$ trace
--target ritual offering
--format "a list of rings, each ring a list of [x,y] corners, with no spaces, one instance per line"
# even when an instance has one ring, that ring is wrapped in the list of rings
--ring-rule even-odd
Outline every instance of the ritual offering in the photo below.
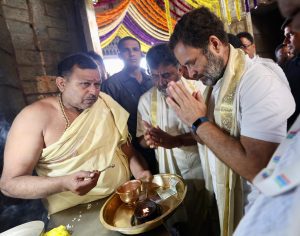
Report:
[[[130,205],[134,204],[139,198],[139,195],[141,190],[142,182],[139,180],[130,180],[132,181],[128,181],[117,188],[116,192],[119,196],[122,201]]]
[[[63,225],[61,225],[43,234],[43,236],[71,236],[71,235],[68,231],[66,227]]]
[[[154,219],[161,215],[161,209],[160,205],[150,200],[146,199],[137,203],[136,208],[135,206],[134,216],[137,221],[138,224],[144,223],[146,222]]]
[[[187,188],[180,176],[172,174],[159,174],[153,176],[153,181],[147,184],[143,183],[143,188],[141,188],[142,184],[140,180],[140,183],[129,181],[118,188],[116,192],[108,199],[101,209],[100,214],[100,221],[104,227],[110,230],[130,235],[143,233],[155,228],[162,224],[163,222],[181,204],[185,197]],[[139,187],[139,192],[135,191]]]

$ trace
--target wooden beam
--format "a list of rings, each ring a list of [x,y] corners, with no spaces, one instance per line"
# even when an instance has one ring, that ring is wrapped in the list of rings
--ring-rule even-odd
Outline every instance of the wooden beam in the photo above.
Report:
[[[83,6],[80,10],[84,34],[87,45],[87,48],[89,51],[92,50],[96,52],[102,56],[102,52],[99,35],[98,32],[98,28],[96,20],[95,12],[92,0],[83,0]]]

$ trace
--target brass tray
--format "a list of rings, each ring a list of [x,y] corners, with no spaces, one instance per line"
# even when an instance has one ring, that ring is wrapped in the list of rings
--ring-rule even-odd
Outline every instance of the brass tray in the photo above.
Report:
[[[138,225],[132,226],[132,219],[134,211],[134,207],[129,206],[122,202],[117,194],[115,193],[107,200],[101,209],[100,214],[100,221],[103,225],[106,228],[113,231],[118,231],[124,234],[130,235],[142,233],[153,229],[162,224],[164,219],[174,211],[181,203],[184,199],[186,194],[187,188],[184,183],[181,177],[177,175],[171,174],[160,174],[152,176],[154,177],[152,182],[153,184],[148,191],[148,197],[150,193],[151,195],[151,190],[154,191],[159,188],[167,189],[170,187],[169,184],[170,179],[174,179],[178,180],[176,187],[177,193],[174,195],[158,203],[162,206],[162,214],[153,220]]]

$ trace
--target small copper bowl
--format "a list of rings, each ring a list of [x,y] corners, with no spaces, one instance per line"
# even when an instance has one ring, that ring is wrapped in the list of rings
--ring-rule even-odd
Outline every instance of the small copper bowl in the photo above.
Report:
[[[122,201],[130,205],[134,204],[139,198],[139,195],[141,191],[141,187],[142,183],[140,180],[132,180],[126,182],[117,188],[116,192],[119,196]]]

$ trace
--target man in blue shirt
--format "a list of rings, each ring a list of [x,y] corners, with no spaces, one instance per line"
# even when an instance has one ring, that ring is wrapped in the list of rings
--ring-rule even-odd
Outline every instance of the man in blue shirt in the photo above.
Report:
[[[119,57],[123,60],[124,64],[123,70],[117,73],[112,76],[107,80],[103,82],[102,87],[102,91],[108,94],[122,106],[126,110],[131,114],[128,120],[128,125],[129,131],[132,137],[132,143],[137,151],[141,153],[143,157],[145,157],[151,171],[153,175],[158,172],[157,167],[157,163],[155,157],[154,151],[150,149],[145,149],[140,146],[136,138],[137,110],[139,100],[140,96],[150,89],[153,85],[151,77],[147,75],[144,71],[140,66],[142,55],[140,44],[137,39],[130,37],[124,37],[119,41],[118,45],[119,53]]]

